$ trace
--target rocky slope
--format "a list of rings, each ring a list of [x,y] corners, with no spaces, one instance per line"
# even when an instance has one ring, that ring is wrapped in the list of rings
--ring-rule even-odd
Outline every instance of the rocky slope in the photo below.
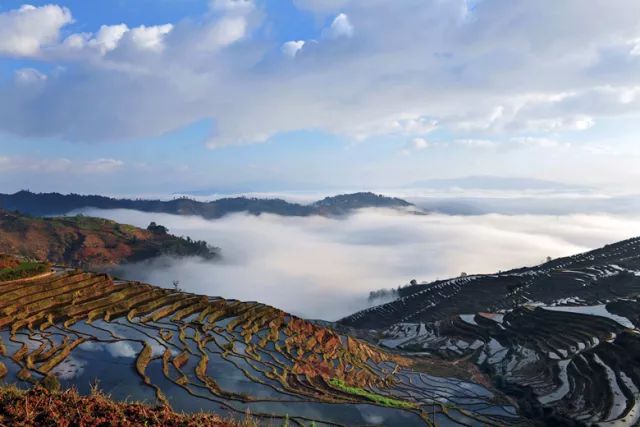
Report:
[[[162,255],[187,256],[198,256],[206,258],[213,258],[217,256],[216,249],[207,247],[205,242],[177,237],[167,233],[165,228],[157,225],[146,230],[104,219],[81,216],[70,217],[36,218],[0,210],[0,253],[15,254],[38,260],[49,260],[56,263],[72,266],[105,267],[148,259]]]

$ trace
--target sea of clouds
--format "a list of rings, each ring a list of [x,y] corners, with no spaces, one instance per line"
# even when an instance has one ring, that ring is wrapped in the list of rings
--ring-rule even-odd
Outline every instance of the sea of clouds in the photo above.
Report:
[[[308,318],[335,320],[369,306],[368,295],[370,291],[404,285],[411,280],[426,281],[469,273],[490,273],[511,268],[538,264],[547,258],[570,255],[640,234],[640,216],[604,214],[538,215],[514,215],[492,214],[464,216],[438,214],[414,215],[390,210],[368,209],[340,218],[236,214],[212,221],[196,217],[122,210],[85,209],[82,213],[143,227],[153,221],[168,227],[171,233],[205,241],[222,249],[222,258],[217,261],[206,261],[195,258],[165,258],[126,266],[117,272],[122,276],[169,288],[176,279],[184,291],[247,301],[260,301]]]

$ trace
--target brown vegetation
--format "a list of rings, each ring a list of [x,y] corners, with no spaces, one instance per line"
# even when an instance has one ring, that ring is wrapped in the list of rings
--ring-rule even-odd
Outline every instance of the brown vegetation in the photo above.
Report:
[[[50,392],[40,386],[27,392],[11,387],[1,387],[0,392],[0,426],[31,427],[105,426],[133,427],[142,426],[183,427],[248,427],[256,425],[250,418],[240,422],[225,420],[214,414],[201,414],[187,415],[174,412],[166,406],[152,407],[143,404],[114,402],[100,392],[95,392],[88,396],[81,396],[75,391]]]
[[[215,251],[209,249],[205,242],[180,238],[169,234],[147,229],[142,229],[108,220],[83,216],[48,218],[34,218],[15,213],[0,211],[0,253],[18,254],[25,257],[38,260],[47,260],[55,263],[83,267],[97,267],[112,266],[125,262],[139,261],[165,254],[178,256],[187,255],[200,256],[208,258],[215,256]],[[8,267],[16,267],[10,257],[0,256],[0,269]]]

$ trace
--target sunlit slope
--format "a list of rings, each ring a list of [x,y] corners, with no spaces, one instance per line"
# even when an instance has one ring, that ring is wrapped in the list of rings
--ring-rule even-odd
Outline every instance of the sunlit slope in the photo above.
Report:
[[[111,266],[127,262],[141,261],[163,255],[180,256],[196,256],[208,259],[214,258],[218,255],[216,250],[207,246],[206,242],[177,237],[168,233],[166,228],[157,225],[144,229],[104,219],[84,216],[56,217],[39,218],[0,210],[0,253],[18,254],[30,258],[50,261],[67,265],[94,267]]]
[[[441,376],[430,375],[424,359],[405,357],[313,324],[266,305],[194,295],[135,282],[115,281],[108,276],[73,270],[57,269],[47,275],[24,280],[0,283],[0,336],[2,340],[0,373],[6,381],[26,386],[54,375],[65,386],[73,385],[85,393],[96,379],[104,390],[119,399],[129,398],[172,405],[175,409],[191,412],[205,410],[242,417],[247,408],[258,418],[283,420],[299,425],[317,424],[340,425],[375,424],[398,425],[431,425],[435,422],[465,425],[513,425],[522,423],[511,404],[485,386],[441,373],[463,371],[460,365],[444,361],[438,367]]]

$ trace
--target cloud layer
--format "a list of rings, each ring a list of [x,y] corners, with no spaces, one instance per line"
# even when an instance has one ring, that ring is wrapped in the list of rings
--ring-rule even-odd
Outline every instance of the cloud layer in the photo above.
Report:
[[[548,256],[555,257],[568,255],[640,234],[640,217],[583,214],[562,216],[524,215],[487,215],[467,217],[441,215],[413,216],[382,210],[365,210],[344,219],[331,219],[319,217],[291,218],[266,215],[259,216],[233,215],[212,222],[199,218],[124,211],[105,211],[87,210],[87,214],[107,217],[123,222],[145,227],[152,220],[167,226],[173,233],[207,241],[223,249],[224,260],[217,263],[207,263],[192,259],[173,260],[165,259],[126,268],[122,275],[167,287],[175,280],[187,291],[230,298],[263,302],[306,317],[334,320],[368,306],[367,295],[372,290],[396,287],[407,283],[414,278],[420,281],[456,276],[460,273],[485,273],[539,263]]]
[[[510,135],[589,130],[600,118],[636,115],[640,112],[640,30],[637,19],[640,7],[635,0],[608,1],[596,0],[587,6],[581,0],[521,2],[455,0],[449,1],[386,1],[296,0],[297,7],[316,16],[315,37],[280,41],[267,31],[274,22],[261,1],[220,0],[211,2],[208,10],[199,17],[130,28],[127,24],[106,24],[92,32],[70,32],[74,12],[60,5],[28,6],[0,13],[0,56],[26,58],[47,66],[35,71],[16,70],[16,80],[0,83],[0,129],[22,135],[59,136],[66,139],[91,141],[151,137],[204,118],[215,119],[216,129],[208,141],[211,146],[260,142],[277,133],[305,129],[314,129],[362,140],[376,135],[407,135],[409,141],[439,127],[458,134],[491,135],[506,133]],[[428,128],[415,123],[429,123]]]

